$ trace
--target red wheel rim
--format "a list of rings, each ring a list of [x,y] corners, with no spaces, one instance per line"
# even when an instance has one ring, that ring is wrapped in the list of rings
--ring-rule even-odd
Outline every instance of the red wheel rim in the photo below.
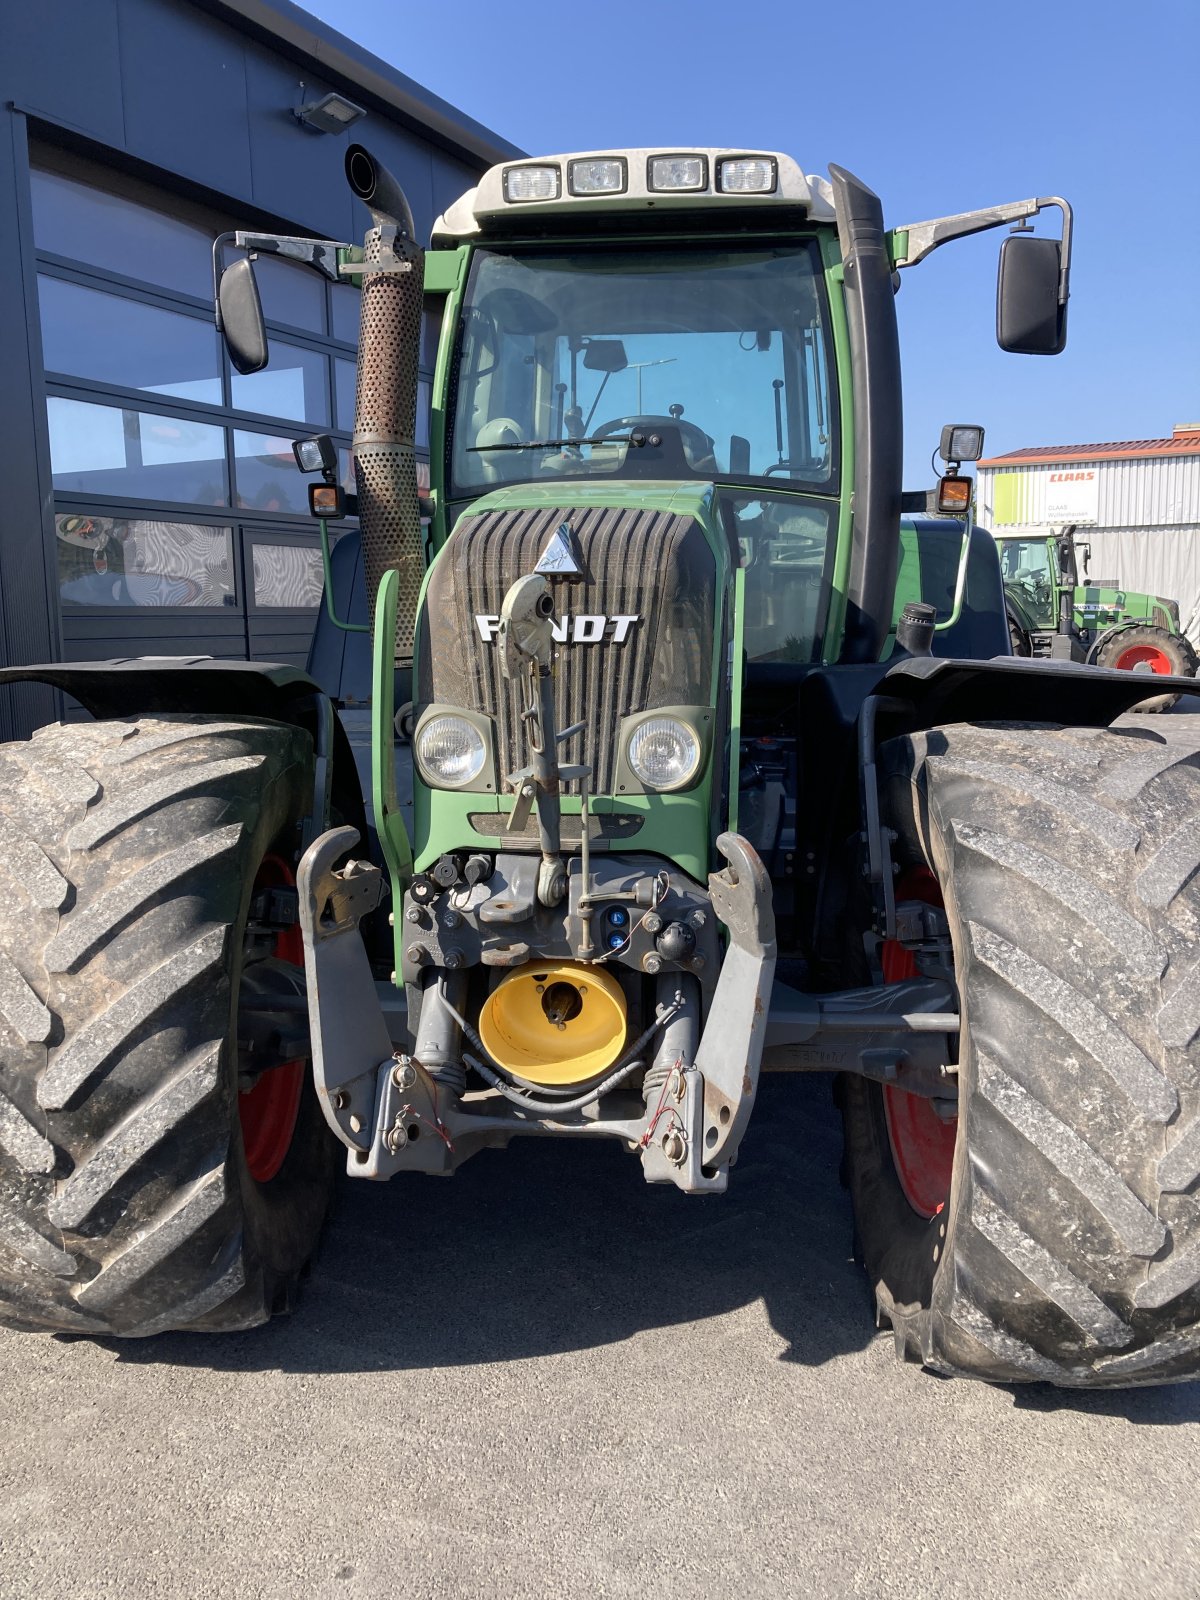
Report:
[[[917,1214],[928,1219],[940,1214],[950,1194],[958,1127],[958,1118],[943,1120],[927,1097],[909,1093],[890,1084],[883,1087],[884,1109],[895,1170],[906,1201]],[[896,883],[896,900],[918,900],[941,907],[944,901],[933,873],[924,866],[905,872]],[[885,982],[896,983],[918,976],[914,954],[897,941],[884,941],[881,958]]]
[[[256,1182],[266,1183],[276,1176],[285,1160],[293,1138],[302,1095],[306,1062],[304,1058],[296,1058],[264,1072],[252,1089],[238,1096],[243,1145],[249,1173]],[[255,883],[255,892],[262,888],[295,886],[295,877],[288,863],[277,855],[265,857]],[[276,938],[273,953],[279,959],[303,968],[303,942],[299,927],[295,926],[280,933]]]
[[[1171,675],[1174,670],[1174,664],[1167,653],[1154,645],[1140,644],[1129,646],[1118,655],[1114,662],[1114,668],[1131,671],[1141,667],[1148,667],[1155,675]]]

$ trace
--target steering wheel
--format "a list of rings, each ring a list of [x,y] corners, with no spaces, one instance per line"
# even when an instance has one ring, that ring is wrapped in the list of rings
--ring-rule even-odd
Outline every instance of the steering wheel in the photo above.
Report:
[[[589,438],[602,439],[616,433],[631,432],[635,429],[655,430],[661,428],[677,429],[687,454],[692,457],[692,465],[713,456],[714,442],[698,425],[669,415],[645,414],[612,419],[597,427],[589,430]]]

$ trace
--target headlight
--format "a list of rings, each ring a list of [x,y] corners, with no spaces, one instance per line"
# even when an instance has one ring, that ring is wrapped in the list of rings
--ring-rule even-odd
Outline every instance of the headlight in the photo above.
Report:
[[[479,730],[465,718],[452,715],[437,715],[421,726],[417,736],[416,754],[423,772],[431,781],[446,787],[461,787],[474,781],[482,771],[486,757],[484,740]]]
[[[766,157],[739,157],[721,160],[718,164],[718,190],[724,193],[774,193],[776,186],[776,165],[774,159]]]
[[[653,191],[696,191],[705,189],[707,181],[707,162],[705,157],[698,155],[651,156],[648,168],[648,187]]]
[[[695,776],[701,761],[701,744],[696,732],[684,722],[669,716],[648,717],[638,724],[631,737],[628,748],[628,764],[642,785],[658,791],[668,791],[682,787]]]
[[[626,164],[623,158],[598,158],[571,161],[568,165],[568,186],[570,194],[577,196],[605,193],[624,193],[626,186]]]
[[[561,181],[560,170],[557,166],[538,165],[508,168],[504,171],[503,180],[505,199],[510,203],[518,203],[555,200],[559,197]]]

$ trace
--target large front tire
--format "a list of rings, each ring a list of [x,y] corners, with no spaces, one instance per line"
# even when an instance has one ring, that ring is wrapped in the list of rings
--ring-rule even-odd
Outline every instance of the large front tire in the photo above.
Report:
[[[265,721],[178,716],[47,727],[25,743],[0,747],[0,893],[8,911],[0,926],[0,1321],[16,1326],[134,1337],[179,1328],[226,1330],[255,1326],[287,1303],[317,1240],[335,1171],[335,1149],[309,1082],[292,1111],[295,1128],[269,1181],[258,1181],[247,1158],[238,1111],[248,1063],[239,1059],[238,1000],[244,962],[264,945],[246,937],[252,888],[279,854],[295,851],[300,818],[312,803],[312,742],[300,730]]]
[[[1168,730],[957,726],[890,742],[883,751],[886,807],[902,851],[922,854],[937,877],[950,922],[962,1010],[957,1143],[943,1201],[917,1211],[902,1182],[882,1090],[860,1079],[843,1084],[847,1166],[861,1250],[883,1320],[892,1323],[900,1354],[939,1370],[1003,1381],[1044,1380],[1063,1385],[1112,1386],[1175,1381],[1200,1371],[1200,739],[1182,724]]]

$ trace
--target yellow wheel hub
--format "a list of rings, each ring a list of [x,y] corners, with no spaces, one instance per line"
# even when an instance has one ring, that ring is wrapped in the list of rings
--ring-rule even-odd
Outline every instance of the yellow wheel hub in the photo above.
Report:
[[[617,1060],[626,1038],[625,998],[618,982],[603,969],[570,962],[527,964],[506,975],[489,997],[481,1012],[479,1033],[492,1060],[513,1076],[531,1084],[561,1086],[586,1082],[600,1074]]]

